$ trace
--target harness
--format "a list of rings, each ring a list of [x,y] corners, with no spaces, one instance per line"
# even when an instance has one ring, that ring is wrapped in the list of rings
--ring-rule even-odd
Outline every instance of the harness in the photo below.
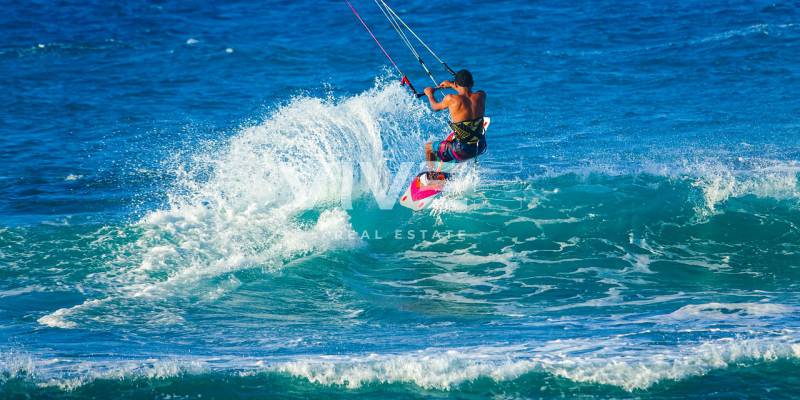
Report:
[[[476,145],[485,139],[484,134],[484,121],[483,116],[475,119],[461,122],[450,122],[450,127],[454,133],[454,138],[463,144]]]

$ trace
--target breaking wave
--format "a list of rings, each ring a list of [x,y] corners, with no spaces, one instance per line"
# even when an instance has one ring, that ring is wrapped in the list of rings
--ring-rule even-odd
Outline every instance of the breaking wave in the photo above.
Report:
[[[346,205],[366,193],[376,193],[392,199],[397,198],[384,188],[396,189],[395,174],[402,164],[418,160],[424,140],[423,133],[435,132],[428,121],[430,113],[399,85],[378,81],[375,87],[361,94],[339,100],[300,96],[274,111],[260,124],[245,128],[228,140],[194,155],[188,165],[175,165],[176,182],[169,191],[166,207],[148,213],[136,223],[113,234],[135,237],[134,241],[119,251],[109,270],[94,275],[93,279],[106,289],[106,296],[56,311],[40,318],[39,323],[52,327],[71,328],[78,326],[78,317],[98,308],[119,306],[117,299],[164,299],[174,292],[199,294],[218,281],[224,281],[235,271],[252,268],[273,270],[302,255],[358,247],[361,242],[354,233]],[[165,309],[157,319],[162,322],[173,319]],[[108,317],[110,313],[104,312],[103,322],[122,323]]]
[[[273,373],[283,374],[323,385],[354,389],[373,384],[411,384],[427,390],[453,390],[466,383],[486,378],[494,382],[514,381],[530,373],[540,373],[567,379],[577,383],[611,385],[627,391],[645,390],[659,383],[684,380],[734,365],[743,366],[766,362],[800,359],[800,343],[789,336],[757,339],[728,338],[677,347],[643,346],[617,338],[607,338],[601,346],[597,340],[556,340],[537,345],[502,346],[449,349],[431,349],[399,354],[376,354],[353,356],[325,356],[305,357],[289,360],[273,359],[214,357],[177,358],[119,361],[86,361],[70,364],[58,359],[39,360],[23,355],[4,355],[1,366],[4,379],[28,379],[42,386],[50,386],[65,390],[73,390],[98,380],[135,381],[141,379],[166,379],[188,375],[223,374],[247,377]]]

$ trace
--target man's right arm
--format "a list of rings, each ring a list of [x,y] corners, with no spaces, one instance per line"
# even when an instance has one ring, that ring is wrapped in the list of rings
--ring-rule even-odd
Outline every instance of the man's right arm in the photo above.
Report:
[[[424,92],[427,96],[431,107],[433,111],[440,111],[449,108],[449,100],[450,96],[446,95],[441,102],[436,101],[434,94],[434,88],[430,87],[426,87]]]

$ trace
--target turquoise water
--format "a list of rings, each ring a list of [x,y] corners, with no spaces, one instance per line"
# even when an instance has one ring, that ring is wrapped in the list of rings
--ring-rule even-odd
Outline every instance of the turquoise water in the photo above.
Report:
[[[0,104],[0,279],[0,381],[3,397],[228,398],[792,398],[800,389],[800,296],[800,200],[799,171],[800,10],[790,2],[536,3],[397,3],[397,11],[454,67],[472,69],[478,87],[488,92],[487,112],[492,118],[488,153],[462,171],[430,210],[414,213],[391,202],[418,168],[424,142],[445,135],[445,120],[401,87],[380,52],[342,2],[241,2],[217,5],[164,2],[11,5],[0,18]],[[418,88],[426,80],[371,1],[354,4]]]

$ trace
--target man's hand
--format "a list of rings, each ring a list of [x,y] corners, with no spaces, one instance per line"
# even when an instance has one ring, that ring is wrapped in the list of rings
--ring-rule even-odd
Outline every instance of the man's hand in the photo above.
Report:
[[[447,80],[443,80],[439,85],[440,88],[452,88],[453,86],[453,82]]]
[[[429,97],[433,96],[435,89],[432,87],[426,87],[424,90],[425,95],[429,96]]]

